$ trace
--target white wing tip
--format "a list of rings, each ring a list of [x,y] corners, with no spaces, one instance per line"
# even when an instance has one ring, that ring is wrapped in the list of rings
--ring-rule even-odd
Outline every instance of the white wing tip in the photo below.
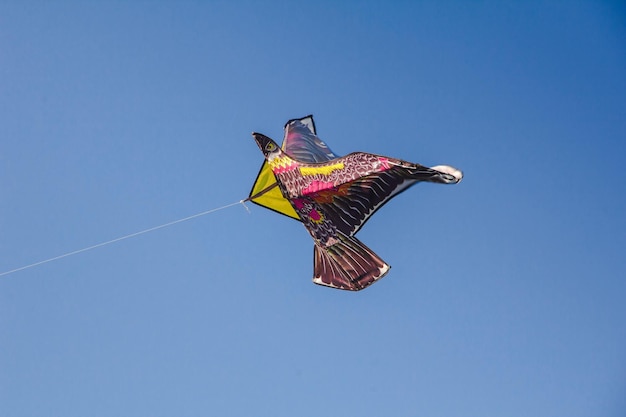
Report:
[[[453,167],[445,165],[439,165],[437,166],[431,167],[431,169],[453,176],[456,180],[457,183],[461,181],[463,177],[463,172]]]

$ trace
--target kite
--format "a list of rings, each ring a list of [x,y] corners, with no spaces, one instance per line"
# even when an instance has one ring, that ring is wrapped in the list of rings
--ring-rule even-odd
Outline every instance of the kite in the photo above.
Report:
[[[288,121],[284,129],[284,139],[282,147],[264,134],[252,133],[265,159],[247,200],[302,222],[314,240],[314,283],[338,289],[356,291],[364,289],[386,275],[391,266],[354,236],[372,215],[392,198],[419,182],[423,181],[446,184],[454,184],[460,182],[463,176],[462,172],[450,166],[440,165],[431,168],[402,160],[358,151],[339,158],[317,135],[313,118],[311,115]]]

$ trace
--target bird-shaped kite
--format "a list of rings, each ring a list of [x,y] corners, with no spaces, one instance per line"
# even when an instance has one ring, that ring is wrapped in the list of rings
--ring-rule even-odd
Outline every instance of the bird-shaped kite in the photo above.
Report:
[[[314,283],[339,289],[357,291],[365,288],[384,276],[391,267],[354,236],[374,212],[396,195],[421,181],[449,184],[459,183],[463,176],[462,172],[450,166],[440,165],[431,168],[401,160],[368,153],[356,152],[339,158],[317,136],[312,116],[287,121],[282,149],[270,138],[258,133],[252,134],[266,159],[253,186],[248,200],[298,220],[302,222],[314,240]]]

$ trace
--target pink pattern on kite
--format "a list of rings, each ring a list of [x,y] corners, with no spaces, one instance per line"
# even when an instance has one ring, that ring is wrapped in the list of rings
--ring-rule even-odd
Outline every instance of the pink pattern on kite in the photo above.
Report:
[[[304,202],[306,202],[302,199],[297,199],[297,198],[292,200],[293,205],[299,210],[303,208],[304,206]]]
[[[334,183],[332,182],[320,181],[314,180],[304,189],[302,191],[304,195],[310,194],[330,189],[334,187]]]
[[[298,165],[296,163],[292,162],[285,165],[279,165],[272,168],[273,173],[276,174],[281,174],[287,172],[292,171],[297,168]]]
[[[314,208],[309,214],[310,218],[314,221],[319,222],[322,218],[321,214],[316,210]]]

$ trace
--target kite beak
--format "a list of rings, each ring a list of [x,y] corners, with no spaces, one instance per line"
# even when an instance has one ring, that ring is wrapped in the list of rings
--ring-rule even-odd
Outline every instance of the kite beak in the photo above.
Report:
[[[258,133],[254,132],[253,131],[252,135],[259,148],[260,148],[262,152],[264,148],[261,142],[261,137],[264,136]]]
[[[265,147],[268,143],[267,139],[270,139],[265,136],[261,134],[254,132],[253,131],[252,135],[261,151],[265,154]]]
[[[267,149],[278,149],[278,145],[270,138],[264,135],[259,133],[253,132],[252,134],[258,146],[263,153],[266,157],[272,152]],[[267,146],[271,144],[275,146]]]

